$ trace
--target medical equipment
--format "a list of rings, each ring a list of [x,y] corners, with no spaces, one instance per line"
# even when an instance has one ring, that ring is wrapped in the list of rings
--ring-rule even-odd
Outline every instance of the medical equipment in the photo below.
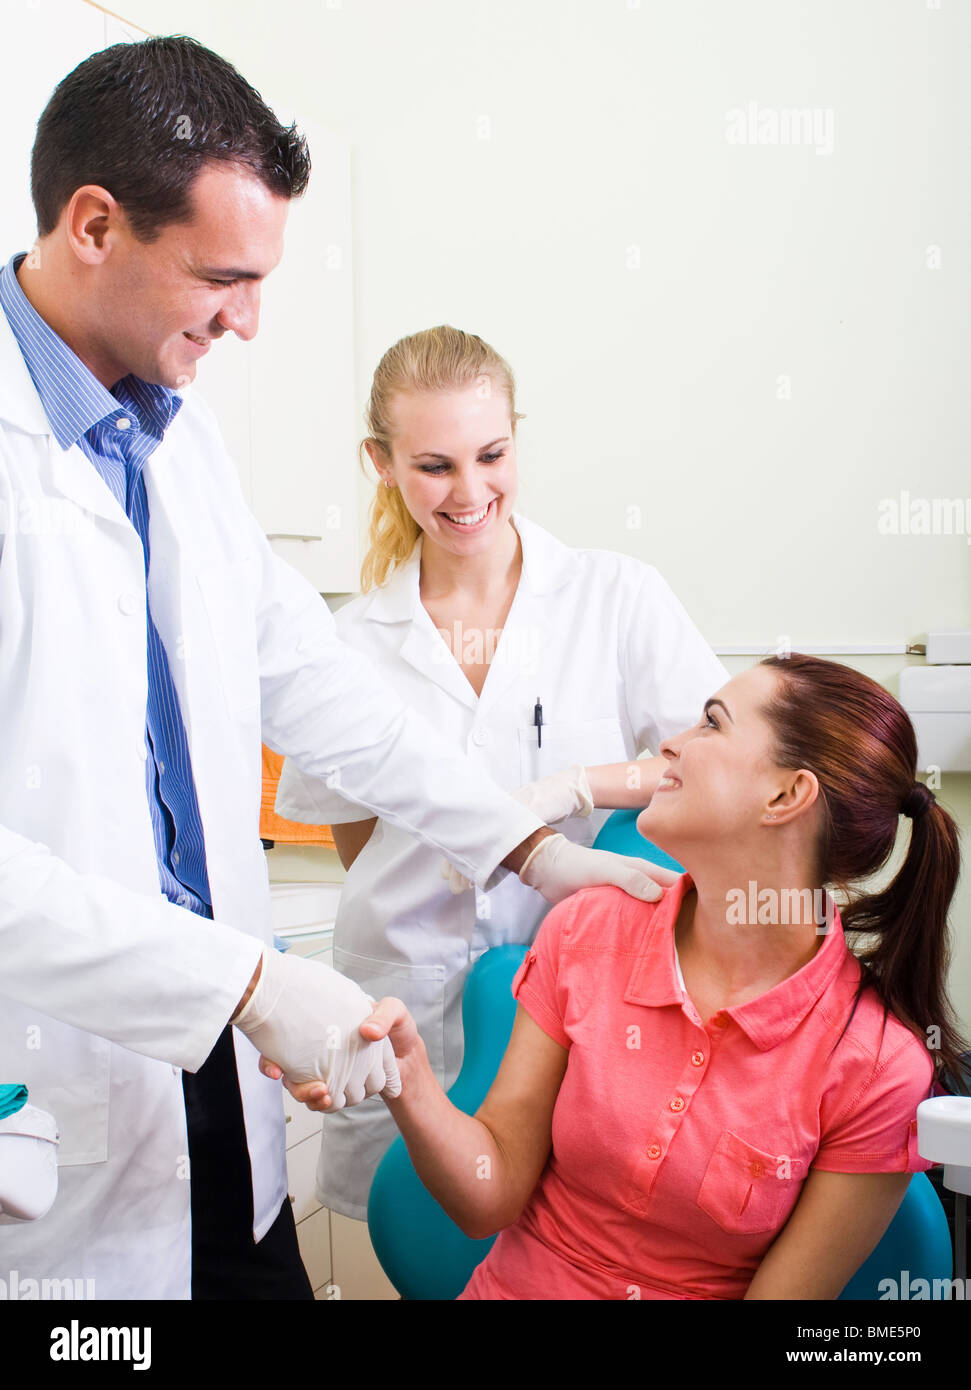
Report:
[[[955,1193],[955,1279],[967,1281],[967,1195],[971,1193],[971,1096],[938,1096],[922,1102],[917,1111],[918,1135],[918,1151],[922,1157],[944,1164],[943,1185]]]
[[[0,1224],[35,1220],[45,1215],[54,1203],[58,1185],[56,1150],[58,1137],[55,1119],[51,1114],[28,1103],[27,1087],[20,1085],[0,1086],[0,1219]]]
[[[971,772],[971,630],[951,632],[929,632],[927,646],[927,664],[905,668],[900,675],[899,693],[900,701],[912,720],[918,738],[918,768],[923,771]]]

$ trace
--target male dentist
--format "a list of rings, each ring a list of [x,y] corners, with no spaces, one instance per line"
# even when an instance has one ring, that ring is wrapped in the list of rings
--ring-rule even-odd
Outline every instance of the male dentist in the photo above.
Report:
[[[39,239],[29,255],[13,255],[0,274],[0,1065],[0,1080],[27,1082],[32,1102],[58,1118],[60,1192],[49,1214],[0,1235],[0,1277],[86,1280],[97,1298],[310,1297],[288,1204],[280,1088],[258,1072],[259,1049],[280,1062],[292,1080],[322,1079],[348,1105],[397,1082],[393,1056],[356,1031],[370,1007],[357,986],[318,964],[273,952],[266,867],[258,835],[262,739],[314,775],[338,766],[346,795],[440,848],[463,873],[483,885],[502,862],[554,902],[588,883],[614,881],[645,898],[658,895],[642,865],[572,846],[438,742],[433,730],[383,690],[364,659],[339,641],[321,596],[274,556],[246,505],[211,411],[190,389],[197,361],[228,330],[247,340],[257,332],[261,282],[281,258],[288,206],[310,176],[305,141],[284,127],[231,65],[188,38],[161,38],[99,51],[60,82],[38,123],[31,170]],[[315,402],[296,398],[279,406],[303,412],[312,447]]]

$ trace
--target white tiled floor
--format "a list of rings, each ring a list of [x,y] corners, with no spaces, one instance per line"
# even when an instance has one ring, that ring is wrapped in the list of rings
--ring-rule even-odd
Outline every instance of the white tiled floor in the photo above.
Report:
[[[397,1300],[399,1295],[382,1270],[371,1244],[366,1223],[353,1220],[330,1211],[331,1244],[333,1263],[332,1283],[339,1292],[335,1295],[345,1300]]]
[[[294,1213],[301,1256],[317,1299],[396,1300],[399,1296],[383,1271],[371,1246],[366,1223],[353,1220],[323,1208],[314,1195],[314,1176],[319,1148],[319,1136],[312,1135],[288,1149],[287,1159]]]

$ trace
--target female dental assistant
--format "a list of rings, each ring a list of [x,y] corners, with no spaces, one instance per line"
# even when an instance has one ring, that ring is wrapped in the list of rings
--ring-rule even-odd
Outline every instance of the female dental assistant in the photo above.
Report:
[[[369,404],[367,451],[379,474],[362,585],[366,592],[336,614],[341,637],[370,655],[391,689],[508,790],[525,787],[532,806],[573,841],[589,846],[606,816],[598,808],[647,804],[661,774],[662,758],[635,763],[637,756],[696,719],[706,697],[728,677],[657,570],[627,555],[568,547],[513,510],[517,492],[514,385],[507,363],[477,337],[442,326],[399,341],[378,364]],[[461,994],[470,964],[491,945],[531,942],[549,906],[510,875],[488,894],[472,889],[456,894],[442,877],[441,856],[383,820],[361,819],[361,808],[340,796],[339,778],[310,778],[286,763],[276,806],[289,819],[331,823],[347,874],[334,934],[334,965],[375,998],[390,994],[406,1002],[421,1030],[433,1072],[446,1089],[457,1077],[463,1057]],[[368,1102],[328,1117],[324,1126],[317,1192],[326,1207],[363,1220],[374,1170],[396,1131],[381,1101]]]

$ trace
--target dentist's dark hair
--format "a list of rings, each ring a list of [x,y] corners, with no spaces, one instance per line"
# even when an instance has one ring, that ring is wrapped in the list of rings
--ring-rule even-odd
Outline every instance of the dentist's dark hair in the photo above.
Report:
[[[76,189],[90,183],[106,188],[123,208],[135,235],[143,242],[154,242],[166,225],[191,220],[191,187],[205,163],[214,159],[245,166],[275,195],[293,199],[306,191],[311,165],[305,139],[293,125],[284,128],[260,96],[227,61],[188,36],[170,36],[111,46],[84,60],[57,85],[38,122],[31,163],[31,187],[40,238],[52,232]]]
[[[958,829],[953,819],[917,776],[917,742],[912,722],[900,704],[881,685],[845,665],[795,653],[788,657],[771,657],[760,663],[778,674],[776,693],[763,709],[776,735],[775,760],[780,767],[811,770],[818,779],[823,813],[817,864],[818,882],[839,889],[849,900],[839,913],[863,972],[857,997],[871,985],[885,1006],[932,1050],[937,1080],[948,1090],[967,1090],[961,1054],[967,1050],[945,989],[950,950],[947,916],[960,871]],[[910,840],[898,871],[882,890],[854,893],[854,885],[885,868],[896,845],[901,815],[910,818]]]

